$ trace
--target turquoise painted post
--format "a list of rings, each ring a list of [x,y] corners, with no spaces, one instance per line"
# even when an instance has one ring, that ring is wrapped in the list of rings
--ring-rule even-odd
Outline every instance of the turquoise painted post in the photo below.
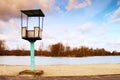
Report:
[[[31,53],[30,51],[31,59],[31,64],[30,68],[32,71],[35,70],[35,62],[34,49],[34,41],[30,41],[30,43],[31,49],[30,47]]]

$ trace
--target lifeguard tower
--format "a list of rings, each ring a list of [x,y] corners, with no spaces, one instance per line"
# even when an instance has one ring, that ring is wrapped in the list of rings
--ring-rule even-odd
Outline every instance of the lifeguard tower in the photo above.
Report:
[[[30,68],[33,72],[35,69],[35,64],[34,49],[34,44],[36,40],[42,40],[42,36],[43,26],[43,19],[45,16],[43,12],[39,9],[37,10],[21,10],[21,31],[22,39],[28,40],[30,43],[30,48],[31,62],[31,67]],[[32,19],[29,18],[34,17],[36,17],[34,18],[38,20],[34,20],[34,22],[32,22],[30,22],[34,24],[33,28],[34,29],[29,29],[30,25],[29,27],[29,22],[28,21]],[[34,23],[35,21],[36,23],[36,21],[39,23],[35,24]],[[24,21],[25,19],[26,21]],[[23,24],[24,23],[26,24]]]

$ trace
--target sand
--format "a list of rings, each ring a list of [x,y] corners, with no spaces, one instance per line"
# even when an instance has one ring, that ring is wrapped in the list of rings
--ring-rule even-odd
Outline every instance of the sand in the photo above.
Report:
[[[116,74],[120,74],[120,64],[79,64],[81,65],[77,64],[75,65],[48,65],[36,66],[36,70],[43,70],[44,72],[45,73],[41,76],[81,76],[85,75],[83,76],[96,75],[101,75]],[[30,66],[26,66],[10,65],[0,65],[0,75],[13,76],[17,76],[20,71],[26,70],[30,69]]]

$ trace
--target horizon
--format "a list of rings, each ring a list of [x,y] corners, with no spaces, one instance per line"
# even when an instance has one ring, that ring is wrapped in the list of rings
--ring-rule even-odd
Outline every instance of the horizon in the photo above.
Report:
[[[45,14],[44,23],[43,36],[42,40],[39,40],[35,42],[35,49],[38,50],[43,43],[43,48],[46,49],[49,45],[58,43],[59,42],[63,43],[64,45],[68,45],[73,48],[76,47],[84,46],[95,49],[96,48],[103,48],[108,51],[120,51],[120,37],[118,36],[120,33],[120,26],[119,28],[120,22],[120,0],[103,0],[105,1],[97,0],[35,0],[37,1],[31,0],[32,1],[26,0],[23,1],[19,0],[11,0],[13,1],[7,0],[1,0],[0,15],[0,40],[5,40],[7,45],[10,50],[17,49],[18,45],[21,49],[24,48],[25,50],[29,50],[30,46],[29,47],[30,43],[29,42],[22,39],[21,34],[21,27],[20,22],[21,24],[20,15],[20,10],[26,9],[41,9],[44,13]],[[29,24],[33,24],[36,22],[32,22]]]

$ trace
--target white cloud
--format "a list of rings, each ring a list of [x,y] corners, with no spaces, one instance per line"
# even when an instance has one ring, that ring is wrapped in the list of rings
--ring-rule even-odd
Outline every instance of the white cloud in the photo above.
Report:
[[[55,6],[54,7],[55,1],[56,0],[1,0],[0,3],[0,19],[6,21],[10,20],[12,18],[19,18],[20,16],[20,10],[33,9],[37,6],[37,7],[41,7],[39,8],[43,10],[46,12],[52,11],[52,10]]]
[[[115,18],[111,20],[112,23],[119,22],[120,20],[120,18]]]
[[[7,26],[5,25],[7,24],[3,21],[0,21],[0,28],[3,27]]]
[[[44,31],[42,35],[43,39],[52,39],[53,38],[52,34],[53,32]],[[50,35],[50,33],[51,33],[51,34]]]
[[[23,9],[29,9],[33,8],[34,4],[35,6],[35,1],[34,0],[28,1],[30,0],[23,0],[25,1],[19,0],[1,0],[0,3],[0,7],[1,5],[0,10],[0,19],[7,21],[8,20],[11,18],[19,17],[20,15],[20,10]]]
[[[10,27],[14,30],[19,30],[20,28],[18,24],[13,20],[10,20],[9,23]]]
[[[55,0],[39,0],[38,3],[40,7],[43,11],[48,12],[52,11],[55,7],[54,4],[55,4]]]
[[[9,33],[11,34],[0,34],[0,40],[10,41],[14,42],[12,41],[17,41],[18,39],[18,37],[16,36],[19,36],[14,33]]]
[[[4,21],[2,21],[0,23],[3,23],[1,24],[3,26],[2,29],[0,29],[0,31],[4,32],[2,34],[0,34],[0,39],[2,39],[7,41],[8,40],[9,41],[9,40],[13,40],[14,41],[15,40],[15,41],[18,40],[18,38],[20,34],[20,28],[17,23],[14,20],[9,20],[9,22],[4,22]],[[1,27],[0,27],[1,28]]]
[[[93,23],[91,22],[86,22],[86,23],[80,26],[79,29],[83,32],[85,32],[89,30],[93,27]]]
[[[7,24],[3,21],[0,21],[0,34],[3,34],[4,33],[4,29],[6,25]]]
[[[78,0],[69,0],[68,5],[66,7],[67,11],[69,11],[73,9],[83,8],[91,5],[91,3],[92,5],[91,0],[84,0],[84,1],[79,3]]]
[[[113,17],[114,18],[116,18],[119,14],[120,16],[120,7],[114,12]]]
[[[120,21],[120,7],[116,10],[115,11],[110,17],[111,17],[111,22],[116,22]]]
[[[20,28],[17,23],[17,22],[14,21],[16,20],[10,20],[7,22],[1,21],[0,23],[4,23],[1,25],[5,25],[2,27],[4,29],[0,29],[0,31],[4,32],[2,33],[0,33],[0,40],[5,40],[9,49],[16,49],[18,45],[24,45],[22,44],[27,45],[23,42],[25,41],[21,39],[21,33]],[[26,49],[26,48],[25,47],[25,49]]]

